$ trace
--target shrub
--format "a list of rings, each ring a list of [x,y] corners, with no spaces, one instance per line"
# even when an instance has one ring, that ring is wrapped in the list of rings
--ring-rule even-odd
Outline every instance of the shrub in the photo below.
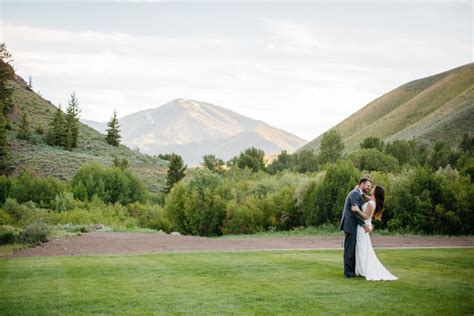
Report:
[[[0,203],[3,204],[9,196],[12,185],[12,181],[10,177],[7,177],[3,175],[1,176],[0,177]]]
[[[166,215],[173,227],[183,233],[198,235],[212,236],[221,235],[223,222],[225,215],[225,193],[220,186],[221,180],[220,176],[211,172],[207,169],[199,169],[194,172],[190,180],[185,183],[180,182],[170,191],[165,208]]]
[[[12,226],[6,225],[2,226],[0,226],[0,244],[9,244],[17,242],[22,231],[19,229]]]
[[[59,212],[71,210],[75,208],[76,204],[73,194],[70,192],[63,192],[58,195],[57,194],[54,203],[54,209]]]
[[[377,149],[380,151],[382,151],[384,147],[384,142],[380,139],[376,137],[368,137],[364,139],[362,143],[360,143],[360,149],[370,149],[372,148]]]
[[[373,171],[396,172],[399,170],[399,165],[398,160],[394,157],[390,155],[382,153],[377,149],[372,148],[370,149],[363,149],[349,154],[348,157],[357,168],[362,171]]]
[[[57,179],[53,177],[49,177],[46,179],[34,177],[24,172],[17,178],[12,180],[9,196],[10,197],[21,203],[32,201],[42,207],[52,207],[56,196],[65,190],[65,185]]]
[[[263,230],[264,215],[261,209],[256,206],[256,197],[252,197],[245,203],[239,206],[234,199],[227,203],[226,210],[226,218],[224,221],[222,232],[225,234],[251,234]]]
[[[456,173],[448,170],[441,171],[435,174],[429,168],[416,168],[392,186],[391,198],[388,200],[387,207],[393,211],[393,217],[388,223],[389,229],[408,230],[426,233],[467,234],[473,234],[474,216],[472,210],[474,206],[474,201],[472,197],[474,192],[474,186],[467,177],[456,176]]]
[[[85,201],[90,201],[95,195],[101,199],[106,203],[117,203],[125,204],[132,203],[137,201],[144,202],[147,192],[145,186],[139,179],[132,175],[130,171],[121,169],[117,167],[106,168],[96,163],[89,163],[79,168],[72,180],[72,185],[74,196],[80,200]]]
[[[302,211],[306,226],[317,226],[326,223],[338,224],[341,218],[344,202],[348,192],[350,192],[357,183],[360,177],[359,171],[353,166],[351,162],[340,160],[334,164],[328,165],[324,179],[320,185],[313,183],[308,186],[307,192],[303,193]]]
[[[87,233],[93,231],[93,226],[89,225],[81,224],[78,225],[70,224],[71,223],[63,225],[65,231],[75,233]]]
[[[1,209],[0,210],[0,225],[10,224],[12,222],[12,218],[11,217],[5,210]]]
[[[137,202],[130,204],[127,206],[129,214],[134,218],[136,218],[139,226],[145,228],[149,228],[157,230],[170,231],[170,225],[168,221],[164,216],[163,208],[159,205],[155,204],[142,204]]]
[[[40,222],[36,222],[25,227],[24,231],[20,234],[19,240],[23,243],[32,244],[36,244],[46,242],[51,232],[51,227],[44,223]]]

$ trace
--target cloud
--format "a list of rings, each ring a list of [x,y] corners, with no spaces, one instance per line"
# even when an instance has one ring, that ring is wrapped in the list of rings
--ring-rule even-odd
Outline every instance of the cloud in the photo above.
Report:
[[[262,17],[260,20],[261,25],[266,34],[265,44],[267,49],[281,51],[281,52],[303,54],[309,54],[315,51],[320,45],[317,39],[317,35],[313,29],[307,25],[288,20],[266,17]]]

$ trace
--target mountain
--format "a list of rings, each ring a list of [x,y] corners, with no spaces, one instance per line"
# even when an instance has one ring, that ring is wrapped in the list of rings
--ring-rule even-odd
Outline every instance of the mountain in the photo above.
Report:
[[[285,150],[292,152],[304,144],[305,140],[287,132],[273,127],[261,121],[254,120],[222,107],[208,103],[182,99],[176,99],[157,108],[141,111],[126,116],[120,119],[122,141],[133,148],[137,147],[143,152],[151,154],[168,153],[174,152],[180,154],[187,164],[194,165],[202,161],[202,156],[206,154],[213,154],[222,159],[228,160],[237,155],[246,148],[253,146],[263,150],[268,154],[279,152]],[[100,123],[87,120],[82,121],[101,132],[105,131],[106,123]]]
[[[14,79],[8,83],[13,90],[12,99],[14,110],[11,116],[12,128],[7,134],[8,148],[8,161],[7,172],[12,175],[18,175],[23,169],[33,175],[43,177],[54,176],[64,180],[70,180],[78,168],[83,164],[90,161],[95,161],[106,166],[112,166],[114,157],[127,159],[130,165],[129,169],[144,181],[152,191],[158,192],[165,182],[166,177],[167,163],[161,159],[144,154],[121,145],[116,147],[107,144],[102,134],[84,124],[80,124],[80,134],[78,148],[68,151],[61,147],[48,146],[45,142],[45,135],[57,107],[30,89],[22,78],[16,75]],[[16,136],[21,117],[26,111],[30,122],[30,129],[33,135],[33,141],[20,140]]]
[[[416,138],[432,142],[438,140],[442,140],[452,143],[458,143],[464,133],[468,132],[474,135],[474,62],[433,76],[410,82],[399,87],[376,99],[332,128],[340,133],[346,152],[356,150],[363,139],[370,136],[375,136],[385,141],[400,139],[408,140]],[[319,150],[322,135],[305,145],[301,149]]]

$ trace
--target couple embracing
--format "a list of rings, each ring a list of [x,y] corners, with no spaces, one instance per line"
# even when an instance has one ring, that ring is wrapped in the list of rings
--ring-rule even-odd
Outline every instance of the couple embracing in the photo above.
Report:
[[[364,177],[355,188],[350,192],[346,198],[343,211],[340,228],[345,232],[344,249],[344,273],[345,277],[349,278],[357,276],[362,276],[371,281],[384,280],[397,280],[398,278],[391,274],[382,264],[378,259],[373,249],[369,233],[373,230],[371,222],[372,217],[379,219],[381,218],[385,202],[385,192],[382,186],[376,185],[372,190],[372,182]]]

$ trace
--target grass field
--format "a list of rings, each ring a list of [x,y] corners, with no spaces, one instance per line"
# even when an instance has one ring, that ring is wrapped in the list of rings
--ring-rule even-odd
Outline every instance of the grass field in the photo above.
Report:
[[[75,257],[41,257],[0,259],[0,314],[38,314],[59,315],[100,313],[113,314],[317,314],[452,314],[474,314],[474,249],[426,249],[388,250],[377,250],[380,259],[400,280],[393,282],[369,282],[362,278],[346,279],[342,277],[342,252],[333,250],[303,251],[242,252],[161,254]]]

